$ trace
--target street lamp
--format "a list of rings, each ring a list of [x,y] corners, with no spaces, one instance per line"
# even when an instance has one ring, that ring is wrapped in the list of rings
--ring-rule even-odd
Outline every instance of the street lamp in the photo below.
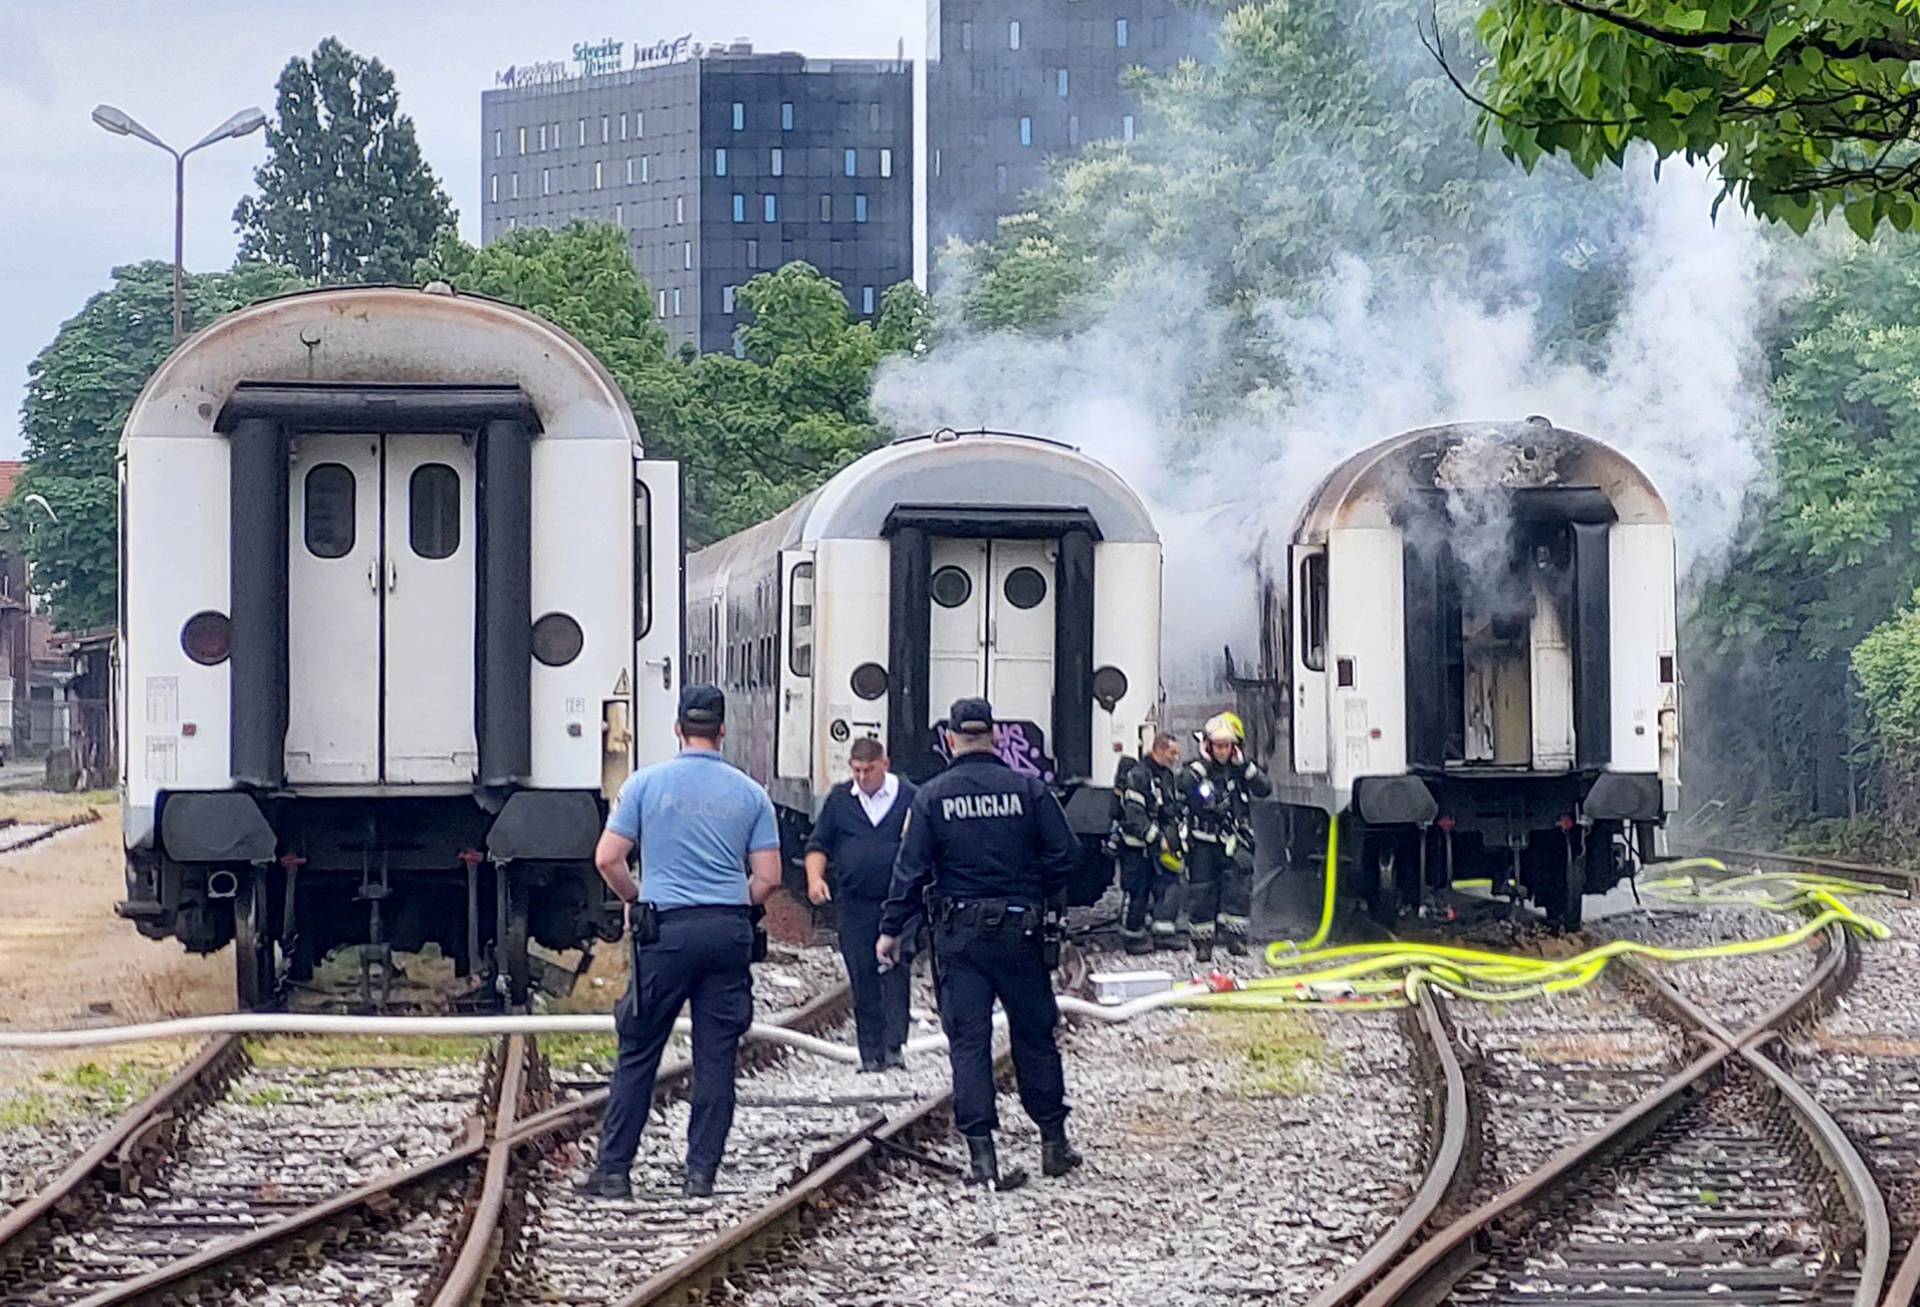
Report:
[[[92,109],[91,120],[114,135],[133,136],[164,150],[174,158],[176,186],[172,311],[173,342],[177,345],[183,336],[183,235],[184,213],[184,159],[194,152],[224,139],[243,137],[261,128],[266,122],[266,114],[256,106],[236,113],[197,142],[183,151],[173,149],[123,111],[111,105],[101,104]]]

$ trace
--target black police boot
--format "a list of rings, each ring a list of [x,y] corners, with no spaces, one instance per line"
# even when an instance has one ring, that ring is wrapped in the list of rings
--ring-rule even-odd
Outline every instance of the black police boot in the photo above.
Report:
[[[702,1170],[688,1168],[683,1185],[683,1196],[690,1198],[712,1196],[715,1185],[715,1172],[711,1170]]]
[[[889,1050],[885,1057],[884,1068],[888,1070],[904,1070],[907,1066],[903,1047],[896,1047]]]
[[[616,1175],[593,1170],[574,1182],[574,1191],[581,1196],[596,1199],[624,1200],[631,1197],[631,1186],[628,1176],[624,1174]]]
[[[1153,951],[1153,944],[1150,938],[1144,933],[1128,933],[1124,935],[1123,944],[1125,953],[1131,955],[1143,955]]]
[[[998,1185],[999,1177],[995,1141],[989,1136],[965,1136],[970,1156],[970,1171],[967,1179],[969,1184],[983,1184]]]
[[[1249,944],[1247,934],[1236,931],[1227,933],[1226,941],[1227,951],[1234,956],[1247,956],[1249,952]]]
[[[1213,936],[1195,933],[1192,937],[1192,950],[1196,962],[1209,962],[1213,955]]]
[[[1084,1159],[1067,1139],[1064,1124],[1043,1130],[1042,1149],[1042,1170],[1044,1175],[1051,1177],[1060,1177],[1081,1165]]]

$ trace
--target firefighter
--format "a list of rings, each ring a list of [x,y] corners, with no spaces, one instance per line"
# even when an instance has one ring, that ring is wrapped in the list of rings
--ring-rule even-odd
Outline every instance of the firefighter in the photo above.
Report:
[[[1126,953],[1139,954],[1175,946],[1181,861],[1184,852],[1178,782],[1173,769],[1179,758],[1178,740],[1170,731],[1157,734],[1147,754],[1126,773],[1121,785],[1120,851],[1121,879],[1125,900],[1122,935]]]
[[[1213,717],[1205,724],[1202,756],[1187,763],[1181,773],[1181,801],[1187,824],[1187,900],[1192,948],[1197,962],[1211,960],[1217,928],[1231,954],[1247,954],[1251,904],[1252,855],[1251,802],[1272,795],[1271,781],[1244,753],[1244,728],[1238,716],[1229,712]]]

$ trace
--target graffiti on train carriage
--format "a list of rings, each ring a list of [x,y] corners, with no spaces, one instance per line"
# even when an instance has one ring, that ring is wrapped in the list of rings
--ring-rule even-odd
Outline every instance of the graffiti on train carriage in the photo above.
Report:
[[[1017,773],[1036,777],[1044,782],[1052,783],[1057,775],[1055,761],[1047,752],[1045,731],[1038,723],[1024,720],[1002,721],[996,725],[996,752],[1005,763]],[[935,724],[934,750],[943,762],[951,762],[951,756],[947,741],[947,722],[943,719]]]

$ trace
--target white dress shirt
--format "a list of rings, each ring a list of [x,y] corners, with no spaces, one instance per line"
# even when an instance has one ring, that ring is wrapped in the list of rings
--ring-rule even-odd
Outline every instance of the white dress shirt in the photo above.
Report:
[[[871,825],[877,827],[884,821],[896,800],[899,792],[899,781],[896,775],[889,772],[876,792],[870,795],[857,782],[851,787]]]

